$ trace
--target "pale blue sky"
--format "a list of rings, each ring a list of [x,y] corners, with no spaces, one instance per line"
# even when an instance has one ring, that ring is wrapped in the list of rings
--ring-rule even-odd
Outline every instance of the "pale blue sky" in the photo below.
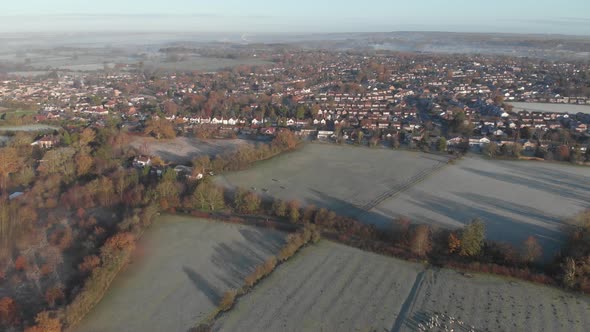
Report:
[[[39,31],[99,31],[103,30],[216,32],[338,32],[392,31],[405,30],[496,32],[555,33],[590,35],[590,0],[484,0],[368,0],[364,1],[346,0],[298,0],[292,1],[270,0],[101,0],[0,0],[0,32]]]

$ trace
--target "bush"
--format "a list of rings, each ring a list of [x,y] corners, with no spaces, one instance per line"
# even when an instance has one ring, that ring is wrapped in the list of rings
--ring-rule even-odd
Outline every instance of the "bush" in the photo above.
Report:
[[[218,306],[218,309],[223,312],[223,311],[227,311],[231,309],[233,307],[237,293],[235,290],[229,290],[224,293],[222,297]]]

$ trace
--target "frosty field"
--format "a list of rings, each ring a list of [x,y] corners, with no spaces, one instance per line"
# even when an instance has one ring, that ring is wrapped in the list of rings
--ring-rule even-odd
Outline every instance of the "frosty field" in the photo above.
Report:
[[[298,151],[256,164],[253,168],[244,171],[232,173],[217,178],[218,183],[230,187],[241,187],[255,191],[264,196],[299,200],[306,204],[315,204],[381,227],[388,227],[391,220],[400,217],[408,217],[412,222],[423,223],[451,228],[461,227],[475,218],[481,218],[486,224],[488,238],[519,246],[530,235],[536,236],[544,247],[545,258],[549,259],[556,253],[564,237],[562,226],[564,220],[590,207],[590,168],[571,166],[567,164],[526,161],[507,161],[487,160],[477,156],[469,156],[448,165],[446,156],[403,151],[397,151],[317,144],[311,144]]]
[[[284,234],[274,231],[179,216],[166,215],[159,218],[140,241],[134,261],[127,269],[119,275],[103,299],[80,324],[76,330],[81,332],[118,331],[186,331],[211,313],[225,291],[241,286],[245,276],[268,257],[277,252],[284,242]]]
[[[230,173],[217,178],[218,183],[227,187],[240,187],[253,190],[266,197],[277,197],[284,200],[298,200],[305,204],[314,204],[320,207],[326,207],[346,215],[357,216],[364,211],[370,209],[386,199],[406,189],[413,184],[435,173],[447,165],[448,158],[444,156],[410,152],[320,144],[308,144],[300,150],[258,163],[248,170]],[[377,224],[386,222],[379,217],[369,221]]]
[[[213,331],[413,331],[437,314],[446,314],[462,322],[462,326],[454,325],[455,331],[467,331],[470,326],[478,331],[582,331],[590,322],[590,298],[571,294],[555,289],[507,279],[483,275],[475,275],[469,278],[450,270],[426,269],[420,265],[361,251],[324,240],[317,245],[305,249],[293,259],[278,268],[269,278],[262,281],[251,293],[240,299],[231,311],[221,316],[214,325]]]
[[[400,194],[396,198],[385,201],[367,215],[377,214],[384,216],[405,216],[414,221],[453,228],[461,226],[478,217],[486,223],[486,232],[489,239],[520,245],[530,235],[536,236],[543,247],[546,258],[550,258],[555,254],[562,242],[564,236],[562,229],[564,219],[572,216],[590,207],[590,168],[570,166],[566,164],[532,162],[524,161],[491,161],[476,157],[467,157],[462,160]]]

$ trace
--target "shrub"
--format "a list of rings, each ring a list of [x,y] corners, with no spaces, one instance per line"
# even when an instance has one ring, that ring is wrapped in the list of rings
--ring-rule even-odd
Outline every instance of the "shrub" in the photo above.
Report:
[[[218,306],[219,311],[227,311],[231,309],[233,307],[235,300],[237,294],[235,290],[229,290],[224,293],[222,297]]]

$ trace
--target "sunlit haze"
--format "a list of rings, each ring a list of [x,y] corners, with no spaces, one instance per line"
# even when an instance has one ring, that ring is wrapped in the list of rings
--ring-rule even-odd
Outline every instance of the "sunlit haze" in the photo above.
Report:
[[[520,1],[468,1],[464,0],[448,1],[423,0],[413,1],[384,0],[359,2],[350,0],[340,1],[320,1],[304,0],[291,2],[254,0],[205,1],[173,0],[166,1],[142,0],[119,1],[115,0],[92,1],[82,0],[32,0],[28,1],[3,1],[0,32],[119,31],[162,31],[278,33],[291,32],[364,32],[409,30],[418,31],[494,32],[517,33],[538,33],[586,35],[590,34],[590,2],[586,0],[551,1],[547,0],[535,1],[530,0]]]

